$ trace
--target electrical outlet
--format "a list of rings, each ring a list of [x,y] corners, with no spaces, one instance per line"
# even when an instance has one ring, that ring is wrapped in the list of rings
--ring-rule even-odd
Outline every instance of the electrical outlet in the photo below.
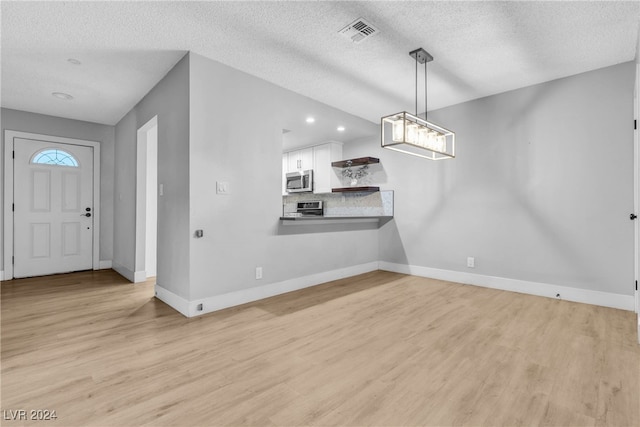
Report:
[[[262,279],[263,275],[262,267],[256,267],[255,274],[256,281],[257,280]]]
[[[475,266],[475,261],[474,257],[468,257],[467,260],[467,267],[470,268],[474,268]]]

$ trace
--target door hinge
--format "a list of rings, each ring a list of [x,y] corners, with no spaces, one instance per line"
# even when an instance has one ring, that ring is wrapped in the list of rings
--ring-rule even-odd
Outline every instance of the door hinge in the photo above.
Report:
[[[634,120],[634,130],[638,129],[637,128],[637,120]]]
[[[15,159],[15,151],[12,151],[12,158]]]
[[[15,257],[13,255],[12,257],[12,265],[13,265],[15,261]]]
[[[12,203],[12,211],[15,211],[15,205],[16,204]]]
[[[638,288],[638,282],[636,279],[635,284],[635,289],[637,292]]]

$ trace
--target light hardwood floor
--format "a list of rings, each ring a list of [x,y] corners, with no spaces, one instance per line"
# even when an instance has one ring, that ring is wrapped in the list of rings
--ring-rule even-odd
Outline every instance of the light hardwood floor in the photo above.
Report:
[[[470,425],[640,426],[640,347],[636,344],[634,314],[630,312],[456,284],[386,272],[373,272],[188,320],[153,297],[153,283],[132,285],[110,270],[3,282],[1,286],[1,363],[2,411],[42,409],[55,410],[58,418],[51,422],[1,420],[3,425],[111,426],[308,425],[438,425]]]

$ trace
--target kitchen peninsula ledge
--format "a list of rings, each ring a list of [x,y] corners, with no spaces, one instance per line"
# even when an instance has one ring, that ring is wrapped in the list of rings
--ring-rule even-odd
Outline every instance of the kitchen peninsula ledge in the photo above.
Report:
[[[350,193],[326,193],[322,194],[306,193],[300,193],[283,197],[283,210],[279,221],[281,226],[298,225],[306,225],[314,227],[318,225],[333,225],[340,224],[344,225],[362,223],[369,223],[374,226],[380,226],[386,224],[394,215],[394,192],[390,190],[384,190],[379,192],[369,193],[356,192]],[[299,216],[299,203],[322,201],[322,215],[314,216],[309,215]]]
[[[353,223],[379,223],[379,225],[384,225],[394,217],[392,216],[328,216],[306,217],[284,216],[280,218],[282,225],[315,225]]]

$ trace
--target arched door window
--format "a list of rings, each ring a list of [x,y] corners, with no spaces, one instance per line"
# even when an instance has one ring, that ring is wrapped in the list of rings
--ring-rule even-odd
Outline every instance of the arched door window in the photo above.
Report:
[[[51,165],[73,167],[77,167],[79,166],[78,162],[75,157],[71,154],[63,150],[55,149],[45,149],[38,152],[32,157],[31,162],[33,164]]]

